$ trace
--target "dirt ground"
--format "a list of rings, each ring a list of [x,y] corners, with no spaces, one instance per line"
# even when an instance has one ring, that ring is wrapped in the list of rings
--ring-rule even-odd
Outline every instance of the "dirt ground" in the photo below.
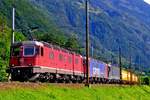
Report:
[[[40,83],[36,83],[22,82],[0,82],[0,89],[2,90],[3,89],[7,89],[20,88],[20,87],[25,88],[38,88],[42,86],[43,86],[45,85]]]
[[[58,83],[59,84],[55,83],[38,83],[24,82],[0,82],[0,89],[3,90],[1,89],[6,89],[21,88],[31,88],[35,89],[43,87],[47,87],[48,85],[52,85],[57,86],[63,88],[63,87],[74,88],[81,88],[85,87],[85,84],[72,84]],[[89,86],[97,88],[96,87],[110,86],[108,87],[111,87],[116,86],[114,87],[119,86],[123,86],[124,87],[129,85],[121,85],[115,84],[117,85],[113,84],[114,85],[108,84],[92,84]]]

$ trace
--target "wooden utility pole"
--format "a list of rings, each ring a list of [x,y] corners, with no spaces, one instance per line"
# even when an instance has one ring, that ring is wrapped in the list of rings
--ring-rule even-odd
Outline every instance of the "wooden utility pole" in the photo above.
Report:
[[[129,72],[129,77],[130,75],[129,79],[129,83],[131,86],[132,82],[132,72],[131,68],[132,64],[132,55],[131,48],[131,44],[130,42],[128,48],[129,46],[129,53],[130,51],[129,56],[129,70],[128,68]]]
[[[122,62],[121,59],[122,61],[121,56],[121,47],[119,45],[119,62],[120,74],[120,80],[122,80]],[[122,81],[121,82],[122,84]]]
[[[12,30],[11,37],[11,41],[10,54],[10,58],[8,59],[12,59],[11,58],[12,53],[11,55],[12,52],[12,45],[14,44],[15,40],[15,32],[14,34],[15,30],[15,0],[13,0],[12,3]],[[9,62],[9,66],[8,70],[9,70],[8,76],[8,80],[9,82],[11,78],[12,78],[10,73],[11,67],[10,69],[11,66]]]
[[[130,62],[129,67],[130,79],[130,86],[132,83],[132,68],[131,70],[132,62],[132,56],[130,54]]]
[[[87,71],[86,76],[86,82],[85,86],[88,86],[88,88],[90,83],[89,80],[89,5],[88,0],[86,0],[85,6],[86,12],[86,73]]]
[[[139,69],[138,67],[139,71],[139,75],[138,80],[140,86],[141,84],[141,72],[140,68],[141,70],[140,65],[141,65],[140,62],[140,57],[139,55],[138,61],[138,65]]]

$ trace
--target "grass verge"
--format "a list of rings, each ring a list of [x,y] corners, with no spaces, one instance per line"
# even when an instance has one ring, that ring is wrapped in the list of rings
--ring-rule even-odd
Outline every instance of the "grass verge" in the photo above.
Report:
[[[119,86],[99,85],[93,86],[90,88],[85,87],[81,85],[62,85],[50,84],[24,83],[0,83],[0,100],[150,100],[150,87],[148,86]]]

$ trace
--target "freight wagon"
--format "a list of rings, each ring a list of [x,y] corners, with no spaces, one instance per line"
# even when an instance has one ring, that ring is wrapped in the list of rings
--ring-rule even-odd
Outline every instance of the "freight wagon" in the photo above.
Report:
[[[138,83],[138,76],[135,74],[131,72],[126,70],[122,70],[122,79],[124,84],[133,84]]]
[[[90,67],[89,65],[90,69],[90,81],[91,83],[95,82],[98,83],[96,82],[102,83],[106,83],[106,82],[108,79],[108,68],[107,64],[101,61],[91,58],[89,59],[89,63]]]
[[[122,70],[122,77],[123,83],[127,84],[128,83],[130,82],[130,75],[128,71],[124,70]]]
[[[133,80],[132,78],[133,84],[139,83],[138,82],[138,76],[136,74],[132,73],[132,76]]]
[[[120,83],[120,67],[119,69],[118,65],[110,65],[109,68],[109,83]]]

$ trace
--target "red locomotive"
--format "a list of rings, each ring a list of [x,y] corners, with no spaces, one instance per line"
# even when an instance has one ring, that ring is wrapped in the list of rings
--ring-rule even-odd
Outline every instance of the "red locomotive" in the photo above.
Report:
[[[26,41],[22,42],[14,43],[11,48],[12,48],[11,53],[10,64],[10,68],[12,80],[17,80],[21,81],[28,80],[34,80],[37,78],[44,79],[42,80],[57,81],[55,80],[60,79],[63,81],[75,80],[75,81],[79,80],[80,81],[84,79],[84,69],[82,56],[77,54],[61,48],[57,46],[52,45],[44,42],[30,41]]]

